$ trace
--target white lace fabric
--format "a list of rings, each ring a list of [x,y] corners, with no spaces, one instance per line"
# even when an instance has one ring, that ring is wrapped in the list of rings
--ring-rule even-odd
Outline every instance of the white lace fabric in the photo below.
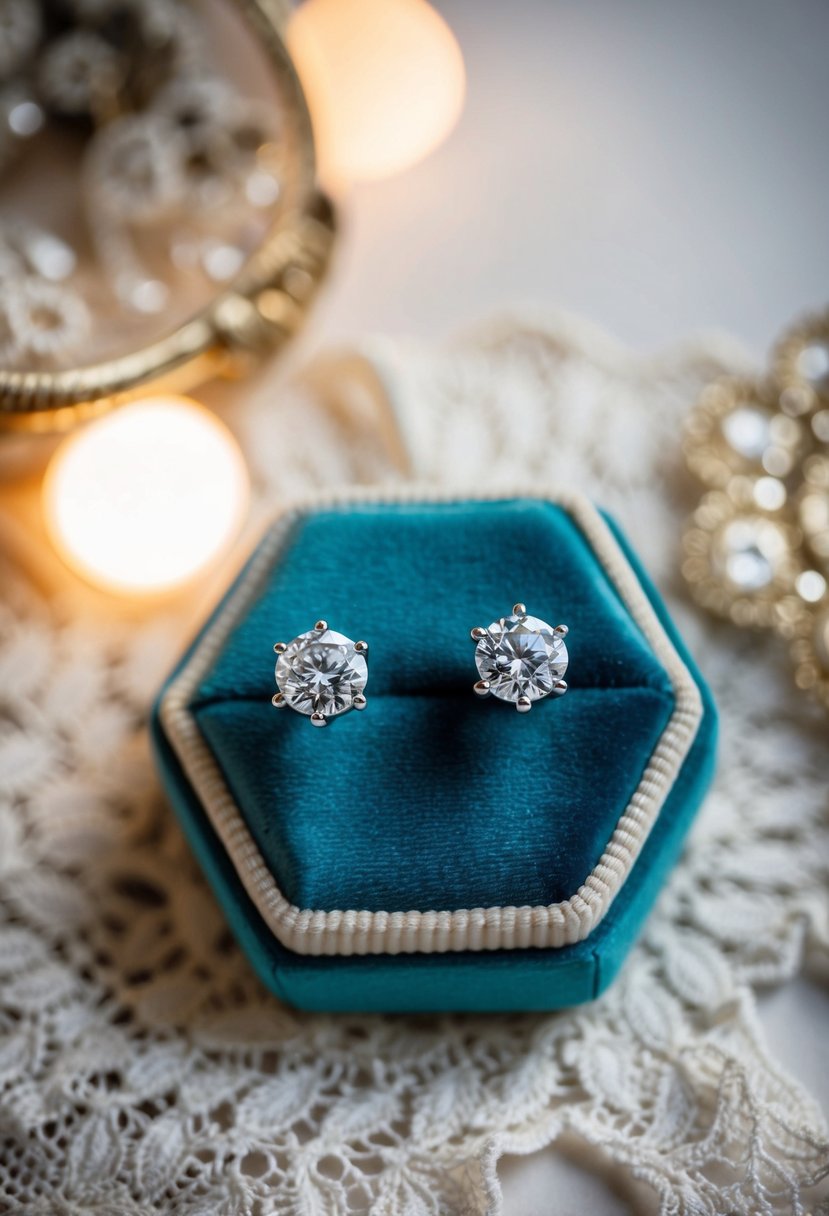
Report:
[[[62,619],[10,565],[4,568],[0,631],[0,1212],[109,1216],[161,1212],[182,1216],[335,1216],[476,1216],[501,1210],[498,1157],[572,1143],[650,1187],[664,1214],[829,1213],[829,1137],[816,1102],[770,1057],[755,1015],[755,991],[829,962],[829,824],[825,720],[790,688],[787,668],[773,641],[717,624],[689,606],[678,576],[678,538],[696,491],[681,471],[678,427],[703,382],[742,363],[738,351],[720,342],[696,343],[651,360],[636,357],[580,323],[512,318],[484,328],[441,353],[382,342],[315,367],[277,409],[251,407],[247,423],[261,501],[273,503],[324,484],[411,478],[469,487],[523,477],[587,492],[618,517],[660,587],[718,699],[722,721],[719,772],[678,865],[617,983],[596,1003],[552,1015],[402,1017],[322,1015],[293,1012],[264,992],[229,933],[157,784],[148,750],[146,720],[150,700],[191,623],[183,611],[137,626]],[[288,444],[293,455],[289,474],[280,455]]]

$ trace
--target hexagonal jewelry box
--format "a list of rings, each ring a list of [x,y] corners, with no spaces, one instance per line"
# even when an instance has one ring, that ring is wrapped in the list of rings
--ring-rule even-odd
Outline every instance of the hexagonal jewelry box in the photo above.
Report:
[[[584,499],[545,492],[474,499],[416,491],[362,492],[309,502],[278,517],[159,695],[151,726],[158,765],[167,792],[232,928],[264,983],[286,1002],[308,1009],[361,1011],[542,1010],[595,998],[616,975],[668,873],[712,775],[716,735],[715,705],[663,605],[615,524]],[[469,628],[498,618],[519,600],[543,620],[568,622],[568,694],[537,701],[527,714],[471,691],[476,673]],[[371,646],[366,708],[312,731],[302,713],[274,710],[273,642],[297,637],[317,618]]]

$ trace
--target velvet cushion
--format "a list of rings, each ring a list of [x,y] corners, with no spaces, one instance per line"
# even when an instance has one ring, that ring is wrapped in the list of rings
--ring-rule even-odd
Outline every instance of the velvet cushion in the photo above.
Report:
[[[260,596],[227,639],[222,651],[190,702],[193,719],[219,762],[224,778],[278,886],[292,903],[305,908],[395,910],[555,903],[570,896],[597,862],[674,708],[672,685],[577,525],[562,507],[538,500],[425,504],[364,504],[310,513],[297,522]],[[154,733],[164,781],[239,934],[267,981],[288,999],[309,1007],[375,1009],[552,1007],[591,997],[614,974],[671,862],[711,772],[716,716],[703,685],[705,714],[695,743],[639,859],[604,920],[585,942],[559,949],[428,955],[318,958],[293,954],[273,939],[244,893],[156,720]],[[477,676],[469,630],[507,613],[519,598],[534,615],[570,625],[567,696],[538,703],[527,716],[491,699],[481,702],[470,689]],[[273,641],[290,639],[323,615],[336,630],[370,642],[368,708],[316,731],[300,714],[273,711]],[[644,586],[678,648],[680,644],[652,587]]]

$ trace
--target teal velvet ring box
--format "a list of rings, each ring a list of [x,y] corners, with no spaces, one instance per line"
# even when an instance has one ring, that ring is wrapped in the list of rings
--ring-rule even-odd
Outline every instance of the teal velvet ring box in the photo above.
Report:
[[[617,972],[672,865],[712,773],[716,731],[715,707],[663,606],[615,525],[582,498],[549,495],[481,500],[365,493],[294,508],[278,518],[161,693],[153,719],[154,744],[165,787],[234,931],[266,985],[286,1001],[308,1009],[378,1011],[552,1009],[587,1000],[601,992]],[[477,675],[469,630],[508,613],[518,599],[544,620],[569,624],[568,695],[540,701],[528,715],[471,691]],[[273,710],[273,641],[295,637],[323,616],[337,631],[370,642],[368,706],[315,731],[303,715]]]

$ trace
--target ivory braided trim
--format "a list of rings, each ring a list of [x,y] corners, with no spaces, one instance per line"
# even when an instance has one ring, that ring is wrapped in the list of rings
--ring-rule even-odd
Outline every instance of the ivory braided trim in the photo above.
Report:
[[[162,698],[160,714],[165,733],[246,891],[270,930],[284,946],[301,955],[389,954],[561,947],[583,940],[604,917],[635,862],[694,741],[703,713],[700,691],[666,633],[608,525],[586,497],[535,488],[505,489],[474,495],[482,500],[533,498],[563,506],[583,532],[633,618],[666,671],[675,695],[675,706],[633,796],[621,816],[598,863],[572,897],[550,905],[418,911],[317,910],[294,907],[280,891],[259,850],[187,705],[218,657],[228,637],[262,589],[294,523],[309,512],[357,504],[438,503],[465,500],[469,495],[413,485],[393,488],[359,488],[315,497],[284,512],[265,535],[241,584],[196,647],[192,656]]]

